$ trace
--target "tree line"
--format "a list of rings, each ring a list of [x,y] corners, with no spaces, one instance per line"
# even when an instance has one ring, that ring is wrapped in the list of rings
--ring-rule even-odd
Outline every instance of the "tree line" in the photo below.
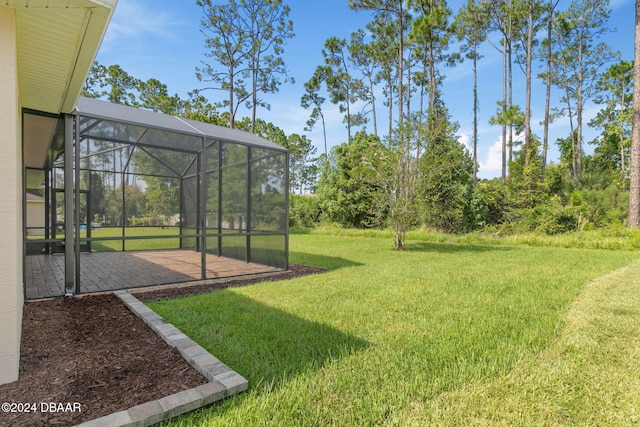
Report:
[[[333,148],[322,171],[316,198],[297,200],[299,207],[291,210],[300,223],[330,222],[353,227],[391,226],[396,231],[396,248],[402,249],[404,232],[410,227],[424,226],[441,231],[459,233],[480,230],[503,232],[535,231],[553,233],[624,224],[628,213],[634,61],[626,61],[601,39],[609,32],[610,2],[602,0],[573,1],[563,10],[558,0],[468,0],[455,14],[444,0],[349,0],[350,8],[370,12],[373,19],[364,28],[354,31],[348,39],[328,38],[322,51],[324,61],[307,82],[301,104],[311,110],[308,126],[314,126],[323,119],[324,92],[344,115],[348,143]],[[501,177],[495,180],[478,181],[478,85],[484,77],[478,70],[483,46],[492,46],[503,58],[502,90],[490,123],[501,127]],[[457,140],[458,123],[449,115],[443,96],[446,69],[463,63],[470,64],[473,74],[473,125],[472,150],[466,150]],[[567,136],[556,141],[561,157],[555,164],[548,160],[550,123],[564,116],[571,127]],[[532,94],[536,80],[546,93],[542,136],[532,133]],[[597,116],[586,124],[585,107],[590,101],[601,107]],[[602,132],[592,141],[584,141],[585,127],[590,126]],[[387,126],[381,126],[378,98],[384,99]],[[585,154],[584,143],[593,144],[593,154]],[[354,132],[367,123],[369,132]],[[523,105],[516,104],[513,98],[524,99]],[[516,93],[514,87],[522,87],[524,93]],[[562,95],[554,101],[552,91]]]
[[[603,95],[602,87],[598,88],[599,77],[606,66],[618,61],[620,55],[600,40],[609,31],[609,2],[605,0],[574,1],[564,10],[559,10],[559,0],[469,0],[454,14],[445,0],[349,0],[353,9],[371,11],[372,19],[365,29],[354,30],[349,39],[328,38],[322,51],[324,61],[305,85],[306,92],[302,99],[303,105],[312,109],[309,125],[314,125],[321,116],[325,99],[318,93],[323,89],[344,114],[344,122],[347,128],[347,141],[351,138],[353,128],[369,123],[373,133],[385,139],[391,135],[395,126],[414,111],[437,116],[447,109],[442,97],[447,68],[470,64],[473,72],[473,131],[474,182],[477,178],[478,83],[484,78],[478,71],[484,46],[493,46],[503,57],[502,94],[496,101],[496,111],[490,122],[502,127],[502,181],[506,182],[516,148],[524,150],[526,164],[538,155],[543,166],[540,172],[543,180],[549,146],[548,125],[562,116],[567,117],[572,130],[570,151],[572,175],[577,176],[582,172],[584,115],[585,104]],[[531,129],[532,108],[531,97],[536,76],[546,95],[543,136],[533,135]],[[631,89],[628,68],[610,76],[628,95]],[[379,98],[387,109],[387,125],[384,129],[380,125]],[[551,98],[551,88],[562,94],[558,101]],[[515,94],[525,101],[523,105],[514,104]],[[524,87],[524,93],[514,94],[514,87]],[[540,147],[534,151],[534,138],[539,140]],[[610,87],[608,96],[613,96],[617,87]],[[488,76],[493,83],[496,76]],[[616,101],[629,103],[617,97]]]
[[[329,36],[322,49],[323,61],[305,83],[300,105],[311,111],[306,127],[323,126],[326,99],[340,108],[346,129],[345,142],[329,150],[325,136],[323,153],[318,156],[311,141],[304,135],[286,135],[276,125],[259,120],[258,109],[270,107],[260,96],[277,92],[281,84],[292,81],[282,55],[287,39],[294,37],[289,7],[280,0],[230,0],[222,4],[204,0],[197,0],[203,11],[201,30],[205,36],[205,57],[195,75],[209,86],[190,92],[186,101],[168,93],[166,86],[153,78],[142,83],[116,66],[94,65],[85,88],[86,95],[212,123],[250,130],[291,150],[291,190],[295,193],[313,193],[315,197],[292,197],[291,220],[294,225],[310,226],[322,221],[355,227],[392,227],[396,233],[396,248],[404,248],[404,234],[410,227],[423,226],[456,233],[485,229],[554,233],[619,224],[626,222],[629,184],[633,79],[633,61],[620,61],[620,55],[600,40],[610,30],[608,0],[580,0],[560,9],[558,0],[468,0],[455,14],[444,0],[348,0],[351,9],[370,13],[372,19],[364,29],[355,29],[348,40]],[[478,87],[484,77],[479,72],[483,46],[495,48],[503,58],[502,88],[491,123],[502,128],[501,177],[490,181],[478,179]],[[449,114],[443,95],[446,69],[465,63],[473,68],[473,123],[472,150],[468,150],[457,141],[458,123]],[[546,94],[543,135],[533,134],[531,96],[536,78]],[[549,124],[561,117],[568,118],[571,130],[567,136],[556,141],[561,159],[555,164],[549,161]],[[592,142],[593,154],[585,154],[584,126],[600,129],[600,135]],[[584,124],[585,105],[591,101],[602,107],[596,118]],[[213,105],[204,95],[207,90],[223,94]],[[249,118],[236,118],[241,104],[252,112]],[[524,96],[517,96],[513,87],[524,87]],[[562,94],[558,101],[551,98],[552,89]],[[514,98],[524,98],[524,105],[515,104]]]

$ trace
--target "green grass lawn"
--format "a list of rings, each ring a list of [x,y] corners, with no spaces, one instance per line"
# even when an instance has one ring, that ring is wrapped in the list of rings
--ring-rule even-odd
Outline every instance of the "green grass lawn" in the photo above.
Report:
[[[144,250],[167,249],[176,249],[180,247],[180,238],[171,237],[170,238],[152,239],[153,238],[145,239],[128,240],[126,243],[126,250]],[[145,237],[174,236],[180,234],[180,227],[126,227],[126,237]],[[93,240],[91,248],[99,252],[122,251],[122,240]],[[91,230],[91,238],[94,239],[122,237],[122,228],[116,227],[102,227]],[[81,238],[86,237],[86,232],[82,232]]]
[[[150,303],[151,307],[224,362],[249,380],[250,391],[169,422],[181,426],[204,425],[468,425],[574,425],[637,424],[640,404],[637,339],[640,333],[640,265],[635,252],[537,247],[518,247],[409,241],[405,252],[395,252],[388,238],[339,237],[326,235],[293,235],[290,242],[291,262],[328,268],[328,273],[286,281],[266,283],[173,300]]]
[[[137,237],[137,239],[127,240],[125,249],[129,251],[142,250],[180,249],[180,239],[176,237],[156,238],[163,236],[174,236],[180,234],[180,227],[126,227],[126,237]],[[273,265],[284,265],[285,254],[284,250],[285,246],[284,235],[263,235],[257,234],[251,237],[251,248],[252,260]],[[91,234],[92,242],[92,249],[99,252],[122,251],[122,241],[114,238],[122,238],[122,228],[110,227],[95,228]],[[246,237],[235,232],[227,232],[223,235],[222,244],[223,242],[222,255],[240,259],[246,258]],[[213,245],[212,249],[217,248],[217,238],[213,236],[208,236],[208,245]],[[185,246],[195,247],[196,243],[194,238],[183,241]],[[194,234],[194,229],[185,229],[183,234]],[[82,232],[81,238],[86,238],[86,232]],[[209,232],[215,235],[215,230]],[[105,238],[109,240],[98,240]]]

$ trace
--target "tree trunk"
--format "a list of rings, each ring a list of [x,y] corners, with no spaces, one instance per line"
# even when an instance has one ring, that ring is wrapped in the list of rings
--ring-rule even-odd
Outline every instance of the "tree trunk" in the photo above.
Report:
[[[626,162],[625,158],[624,141],[624,136],[621,131],[620,140],[620,144],[621,166],[621,187],[622,191],[624,191],[626,186],[625,183],[625,174]]]
[[[506,114],[507,102],[507,44],[506,35],[504,35],[503,40],[503,114]],[[502,127],[502,184],[506,183],[507,175],[507,165],[506,154],[507,136],[506,123],[503,122]]]
[[[390,137],[392,135],[393,131],[393,85],[390,76],[388,87],[389,96],[388,97],[388,127],[389,125],[388,132],[388,136]]]
[[[576,160],[576,176],[580,176],[582,171],[582,159],[583,115],[584,104],[583,95],[584,78],[583,63],[584,60],[583,55],[583,43],[582,40],[577,51],[579,68],[576,86],[576,109],[577,125],[576,150],[575,154]]]
[[[631,167],[629,208],[628,223],[630,228],[638,228],[640,225],[640,130],[640,67],[635,66],[634,69],[634,86],[633,109],[632,142]],[[635,37],[634,49],[635,51],[635,63],[640,65],[640,0],[636,0]]]
[[[325,158],[324,160],[326,164],[328,161],[327,141],[326,128],[325,119],[323,114],[321,114],[322,125],[323,131],[324,148]]]
[[[531,92],[532,78],[531,80],[532,70],[533,44],[533,28],[534,24],[533,9],[533,4],[529,4],[528,28],[526,44],[526,90],[525,113],[525,166],[529,165],[531,153]]]
[[[575,140],[576,176],[581,176],[582,168],[582,132],[583,120],[582,116],[583,110],[582,94],[580,88],[578,91],[578,99],[576,108],[577,118],[577,134]]]
[[[478,98],[477,75],[477,45],[474,45],[473,62],[473,118],[473,184],[474,188],[477,184],[477,174],[478,170],[477,153],[478,129]]]
[[[409,51],[409,57],[406,62],[407,76],[407,91],[410,95],[411,92],[412,76],[412,58],[411,51]],[[406,113],[407,117],[411,117],[411,95],[406,96]]]
[[[347,120],[347,128],[348,138],[347,142],[350,144],[352,142],[351,133],[351,120],[350,105],[350,101],[351,91],[349,86],[347,86],[346,91],[346,95],[347,93],[345,104],[346,108]]]
[[[571,99],[569,95],[569,90],[570,89],[566,88],[566,98],[568,115],[569,119],[570,129],[571,147],[572,165],[572,176],[577,176],[576,151],[576,132],[574,132],[573,116],[573,112],[571,106]]]
[[[620,139],[620,144],[621,166],[621,188],[624,192],[625,188],[625,171],[626,165],[624,145],[624,127],[621,122]],[[621,86],[621,97],[620,112],[624,111],[625,105],[625,92],[626,82],[623,76]]]
[[[257,116],[257,103],[258,99],[257,95],[258,87],[258,69],[259,65],[254,63],[254,68],[255,68],[252,72],[252,111],[251,128],[251,132],[255,134],[255,128]]]
[[[370,77],[369,82],[370,83],[369,88],[371,96],[372,110],[372,115],[373,127],[374,135],[378,136],[377,121],[376,101],[374,87],[373,82]]]
[[[398,86],[398,107],[399,115],[398,119],[401,126],[404,116],[403,110],[404,92],[403,84],[404,62],[404,17],[403,2],[400,0],[398,15],[399,22],[398,59],[398,73],[397,73],[399,81]]]
[[[508,61],[507,59],[508,81],[508,93],[509,99],[507,108],[510,110],[513,105],[513,70],[512,51],[511,28],[511,17],[509,17],[509,36],[506,47],[507,47]],[[510,175],[510,166],[513,159],[513,137],[514,125],[513,120],[510,120],[509,127],[508,161],[507,168],[507,180]]]
[[[428,52],[429,59],[428,63],[429,71],[429,108],[432,114],[436,113],[437,86],[436,79],[436,67],[435,63],[433,41],[429,42],[429,54]]]
[[[234,69],[232,65],[230,69],[229,96],[229,127],[233,129],[235,125],[234,108],[234,79],[233,75]]]
[[[551,66],[552,60],[552,43],[551,43],[553,23],[553,13],[554,7],[550,3],[548,20],[547,35],[548,44],[547,51],[547,59],[546,91],[545,109],[544,118],[543,144],[541,164],[541,181],[544,182],[546,168],[548,147],[549,132],[550,110],[551,84],[551,76],[552,70]]]

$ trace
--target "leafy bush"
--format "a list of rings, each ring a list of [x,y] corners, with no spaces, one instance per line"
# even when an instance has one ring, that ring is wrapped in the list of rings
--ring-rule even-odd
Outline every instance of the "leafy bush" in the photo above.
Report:
[[[456,140],[452,138],[443,138],[427,146],[424,154],[420,160],[421,176],[420,194],[418,200],[421,205],[423,221],[426,226],[449,233],[462,233],[468,230],[468,217],[469,193],[468,189],[471,183],[472,165],[472,159],[464,147]]]
[[[376,152],[382,149],[379,138],[362,131],[356,134],[351,143],[344,143],[334,147],[331,152],[329,160],[324,166],[318,186],[318,201],[322,216],[322,221],[330,223],[337,223],[345,227],[366,228],[384,224],[388,212],[382,201],[384,192],[379,183],[379,179],[374,179],[371,175],[371,167],[367,163],[374,157]]]
[[[619,185],[612,180],[610,176],[600,173],[584,173],[581,177],[572,179],[567,185],[564,193],[567,200],[567,204],[579,210],[584,217],[595,227],[599,228],[613,224],[622,224],[626,221],[628,213],[628,208],[629,192],[621,189]]]
[[[471,188],[468,197],[469,201],[466,212],[468,228],[471,230],[477,230],[492,226],[499,225],[505,222],[507,218],[508,196],[505,188],[497,179],[492,181],[480,182],[475,188]]]
[[[576,215],[576,211],[569,207],[561,207],[544,205],[537,207],[534,210],[538,215],[537,219],[539,223],[535,229],[535,231],[550,235],[559,234],[572,231],[578,231],[581,223],[581,219],[579,215]]]
[[[321,213],[318,197],[312,196],[290,195],[289,204],[289,223],[290,227],[308,228],[314,227],[318,224]]]

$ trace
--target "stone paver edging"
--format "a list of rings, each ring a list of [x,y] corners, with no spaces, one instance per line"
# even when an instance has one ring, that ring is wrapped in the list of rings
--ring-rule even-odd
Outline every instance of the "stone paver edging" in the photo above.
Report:
[[[151,425],[188,412],[246,390],[248,386],[247,380],[220,361],[203,348],[132,295],[125,291],[118,291],[113,293],[134,313],[139,317],[157,333],[171,346],[176,348],[179,352],[194,368],[210,381],[206,384],[152,401],[78,425],[78,427],[103,427],[130,426],[141,427]]]

